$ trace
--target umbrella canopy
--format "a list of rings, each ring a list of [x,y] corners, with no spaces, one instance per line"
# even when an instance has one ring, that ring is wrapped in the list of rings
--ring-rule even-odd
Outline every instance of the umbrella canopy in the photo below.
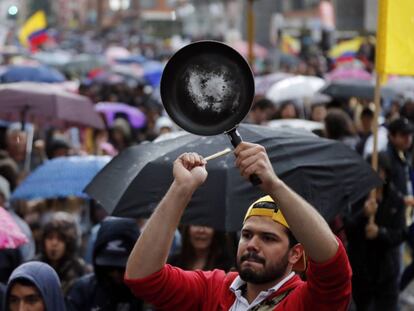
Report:
[[[115,62],[116,59],[125,58],[129,57],[131,54],[126,48],[119,46],[111,46],[106,49],[104,54],[107,61],[111,63]]]
[[[58,87],[39,83],[13,83],[11,84],[5,84],[0,86],[0,115],[4,120],[19,121],[34,121],[56,125],[73,125],[88,126],[98,128],[104,128],[104,124],[102,119],[98,113],[94,110],[92,102],[87,97],[67,92]]]
[[[334,81],[325,86],[320,92],[328,95],[334,98],[349,99],[347,98],[355,97],[363,99],[372,100],[374,99],[374,94],[375,86],[374,82],[370,81],[360,80],[348,80],[346,81]],[[381,88],[381,98],[391,99],[395,98],[397,95],[395,91],[386,86]]]
[[[320,122],[318,122],[302,119],[279,119],[275,120],[272,120],[267,123],[267,126],[274,128],[287,128],[302,129],[308,131],[323,130],[324,128],[324,124]]]
[[[142,111],[135,107],[122,103],[101,102],[95,105],[95,109],[99,112],[103,113],[106,119],[109,126],[112,126],[117,115],[121,114],[126,116],[128,120],[132,127],[137,128],[141,128],[145,126],[146,122],[146,116]]]
[[[363,80],[370,81],[374,78],[373,77],[370,73],[363,69],[355,68],[340,67],[336,69],[327,74],[326,78],[329,80],[333,81],[340,80]]]
[[[14,249],[28,242],[28,239],[15,222],[12,216],[2,207],[0,207],[0,249]]]
[[[323,104],[327,104],[331,102],[332,100],[333,99],[329,96],[325,94],[319,93],[315,93],[314,95],[310,97],[305,99],[305,104],[308,104],[312,106],[314,105]]]
[[[125,77],[126,78],[132,79],[136,81],[140,81],[143,85],[145,80],[144,77],[144,70],[141,65],[133,64],[116,64],[111,66],[110,71],[114,73]]]
[[[22,199],[22,200],[41,199],[47,199],[73,196],[84,198],[88,196],[82,191],[85,187],[102,168],[110,161],[111,157],[107,156],[71,156],[69,157],[59,157],[48,161],[34,170],[15,190],[12,194],[11,200]]]
[[[160,62],[156,61],[148,61],[146,62],[141,64],[144,74],[144,78],[150,85],[154,87],[158,87],[160,84],[162,74],[164,69],[164,65]]]
[[[38,82],[53,83],[58,82],[62,82],[66,80],[64,76],[60,72],[55,69],[44,66],[18,66],[12,65],[5,70],[0,77],[0,81],[3,83],[9,83],[25,81]]]
[[[98,55],[84,54],[80,54],[73,57],[66,63],[59,67],[63,72],[68,73],[74,75],[78,75],[82,76],[87,75],[88,72],[96,68],[100,68],[106,65],[106,62],[104,57]]]
[[[238,132],[248,141],[262,144],[266,149],[276,172],[284,181],[316,207],[327,220],[331,219],[350,203],[359,199],[368,193],[372,188],[381,182],[368,164],[358,154],[339,142],[320,138],[308,132],[291,129],[276,129],[260,126],[241,124]],[[127,217],[148,217],[166,192],[173,178],[172,173],[173,161],[183,152],[197,152],[203,156],[207,156],[230,146],[227,135],[204,137],[188,134],[176,138],[130,147],[112,160],[94,179],[84,190],[102,204],[110,214]],[[230,154],[208,162],[207,167],[209,175],[206,181],[195,193],[182,218],[182,223],[207,225],[220,230],[235,231],[240,229],[243,217],[249,205],[263,193],[256,187],[241,177],[239,171],[234,165],[234,156]]]
[[[325,81],[321,78],[308,76],[295,76],[293,77],[287,78],[275,83],[275,84],[270,87],[266,94],[266,98],[270,99],[275,103],[279,103],[283,101],[290,100],[297,100],[311,97],[317,92],[325,85]]]
[[[412,77],[396,77],[391,79],[390,79],[386,85],[388,87],[398,93],[402,95],[406,94],[408,92],[414,92],[414,78]]]
[[[265,95],[272,85],[286,78],[291,77],[292,77],[292,74],[277,72],[278,73],[267,74],[269,75],[257,76],[255,78],[255,94],[258,95]]]
[[[65,51],[61,50],[62,51],[47,52],[43,51],[37,52],[31,56],[37,60],[41,63],[47,66],[61,66],[65,64],[71,60],[72,56],[71,54]]]
[[[105,84],[114,85],[118,84],[125,83],[126,79],[126,78],[121,75],[120,74],[109,71],[102,70],[98,70],[98,71],[95,75],[95,73],[90,77],[84,80],[83,79],[83,83],[88,84]]]
[[[125,64],[141,64],[147,61],[147,58],[142,55],[138,54],[133,54],[135,55],[130,55],[126,57],[116,59],[115,61],[118,63]]]

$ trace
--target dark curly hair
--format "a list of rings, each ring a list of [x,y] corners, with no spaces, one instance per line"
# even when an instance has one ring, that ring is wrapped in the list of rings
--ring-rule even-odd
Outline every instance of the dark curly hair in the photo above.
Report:
[[[44,241],[49,235],[56,232],[59,236],[65,243],[66,248],[64,258],[68,258],[77,254],[79,235],[79,231],[76,223],[74,217],[70,214],[66,212],[55,212],[51,217],[45,224],[43,228],[41,240],[41,251],[44,255]]]

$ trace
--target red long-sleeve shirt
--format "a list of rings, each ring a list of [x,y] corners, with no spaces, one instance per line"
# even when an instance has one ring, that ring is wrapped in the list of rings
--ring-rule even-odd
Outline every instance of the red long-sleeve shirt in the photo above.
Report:
[[[160,310],[178,310],[187,311],[199,310],[206,311],[229,310],[233,304],[236,297],[229,287],[238,274],[234,272],[226,274],[223,270],[203,271],[185,271],[166,264],[163,269],[147,277],[140,279],[131,279],[125,278],[126,283],[136,296],[150,303]],[[276,292],[269,296],[266,300],[280,295],[284,292],[290,290],[289,294],[273,310],[298,311],[306,310],[313,311],[336,311],[347,310],[351,297],[351,268],[344,247],[339,240],[339,247],[335,256],[325,263],[315,263],[310,260],[307,272],[307,282],[303,281],[296,275],[287,282]]]

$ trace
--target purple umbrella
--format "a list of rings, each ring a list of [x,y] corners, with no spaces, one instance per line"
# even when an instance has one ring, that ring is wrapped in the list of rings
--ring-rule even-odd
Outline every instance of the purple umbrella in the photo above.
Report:
[[[80,95],[67,92],[58,87],[49,84],[20,82],[18,83],[5,84],[0,86],[0,117],[5,120],[12,121],[32,122],[60,126],[69,126],[73,125],[100,128],[104,128],[104,123],[99,114],[94,110],[92,102],[86,97]]]
[[[146,122],[146,116],[142,111],[135,107],[122,103],[102,102],[95,105],[95,110],[104,114],[109,126],[112,126],[117,116],[121,115],[125,115],[128,119],[128,120],[132,127],[137,128],[141,128],[145,126]]]

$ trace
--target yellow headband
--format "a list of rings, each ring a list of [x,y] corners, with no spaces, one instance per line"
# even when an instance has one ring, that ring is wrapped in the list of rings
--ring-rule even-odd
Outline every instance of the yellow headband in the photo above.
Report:
[[[270,208],[262,207],[261,208],[259,203],[264,202],[268,202],[275,203],[273,199],[268,195],[259,199],[252,204],[249,208],[246,214],[243,222],[245,222],[249,217],[254,216],[263,216],[272,218],[272,220],[279,223],[287,228],[289,228],[289,226],[286,221],[281,211],[277,207],[277,211],[275,211],[275,209]]]
[[[263,216],[271,218],[274,221],[280,224],[289,229],[289,226],[284,217],[280,209],[276,207],[277,210],[275,212],[275,208],[263,207],[258,203],[265,202],[275,203],[273,199],[268,195],[261,198],[256,201],[251,205],[246,213],[243,223],[251,216]],[[302,256],[299,261],[294,264],[292,268],[294,271],[301,272],[305,271],[307,266],[306,257],[305,252],[303,252]]]

